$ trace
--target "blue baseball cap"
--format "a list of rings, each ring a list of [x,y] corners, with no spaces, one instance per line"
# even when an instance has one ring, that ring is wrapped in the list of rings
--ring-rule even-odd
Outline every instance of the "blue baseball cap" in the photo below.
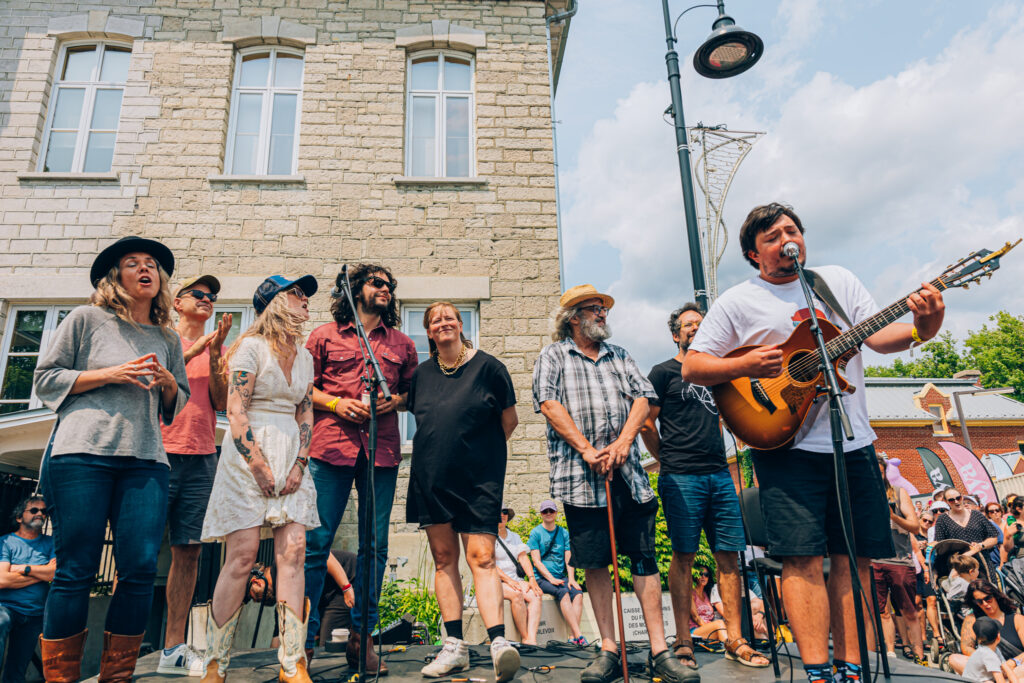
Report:
[[[299,286],[308,298],[313,296],[318,289],[318,283],[313,275],[307,275],[291,280],[281,275],[273,275],[264,280],[254,293],[253,300],[253,306],[258,316],[262,313],[276,295],[295,286]]]

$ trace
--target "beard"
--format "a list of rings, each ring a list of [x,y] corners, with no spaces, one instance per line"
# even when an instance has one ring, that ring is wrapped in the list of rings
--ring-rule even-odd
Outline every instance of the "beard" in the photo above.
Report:
[[[35,532],[41,532],[45,524],[44,520],[38,519],[34,519],[24,525]]]
[[[363,312],[379,315],[383,315],[388,309],[388,304],[381,305],[376,302],[376,296],[362,291],[357,301]]]
[[[580,322],[580,332],[587,338],[595,342],[600,342],[610,338],[612,332],[609,325],[606,323],[602,326],[592,320],[582,319]]]

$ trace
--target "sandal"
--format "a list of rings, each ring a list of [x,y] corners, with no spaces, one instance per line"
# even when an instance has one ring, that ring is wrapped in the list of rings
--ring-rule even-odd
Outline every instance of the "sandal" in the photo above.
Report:
[[[907,659],[912,661],[915,659],[915,655],[912,649],[909,645],[904,645],[901,650],[903,657]]]
[[[685,666],[694,670],[698,669],[698,665],[695,659],[693,643],[691,639],[681,640],[677,639],[673,645],[673,655]]]
[[[770,666],[770,661],[751,647],[746,639],[741,637],[729,642],[725,645],[725,658],[736,661],[745,666],[756,668],[764,668]],[[755,662],[754,657],[758,657],[764,662]]]

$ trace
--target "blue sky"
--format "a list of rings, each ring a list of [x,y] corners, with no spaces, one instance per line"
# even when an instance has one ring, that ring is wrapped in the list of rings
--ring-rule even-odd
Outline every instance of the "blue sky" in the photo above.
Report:
[[[686,122],[766,132],[741,166],[725,207],[730,242],[719,268],[720,291],[755,273],[740,256],[736,234],[749,208],[773,200],[788,202],[800,214],[806,228],[810,265],[840,264],[857,273],[883,307],[940,273],[945,265],[981,247],[993,249],[1024,234],[1024,56],[1024,1],[880,0],[726,0],[726,12],[765,41],[764,58],[745,74],[728,80],[706,80],[692,70],[692,53],[709,33],[715,9],[693,9],[677,24]],[[615,341],[631,350],[644,370],[675,352],[665,324],[669,311],[693,297],[673,129],[661,116],[669,102],[661,3],[655,0],[583,0],[573,21],[556,99],[566,284],[593,283],[618,299],[611,320]],[[961,339],[999,309],[1024,314],[1020,283],[1024,275],[1024,246],[1004,258],[1002,269],[979,289],[948,291],[946,327]],[[673,17],[694,3],[670,2]],[[890,361],[869,352],[868,364]]]

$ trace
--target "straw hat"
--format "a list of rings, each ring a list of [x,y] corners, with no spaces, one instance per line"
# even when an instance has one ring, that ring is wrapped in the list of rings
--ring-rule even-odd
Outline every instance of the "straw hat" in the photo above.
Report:
[[[567,290],[561,297],[559,303],[562,308],[569,308],[583,301],[594,298],[598,298],[602,300],[603,305],[610,309],[614,304],[614,299],[609,295],[598,292],[596,288],[590,284],[586,284],[573,287]]]

